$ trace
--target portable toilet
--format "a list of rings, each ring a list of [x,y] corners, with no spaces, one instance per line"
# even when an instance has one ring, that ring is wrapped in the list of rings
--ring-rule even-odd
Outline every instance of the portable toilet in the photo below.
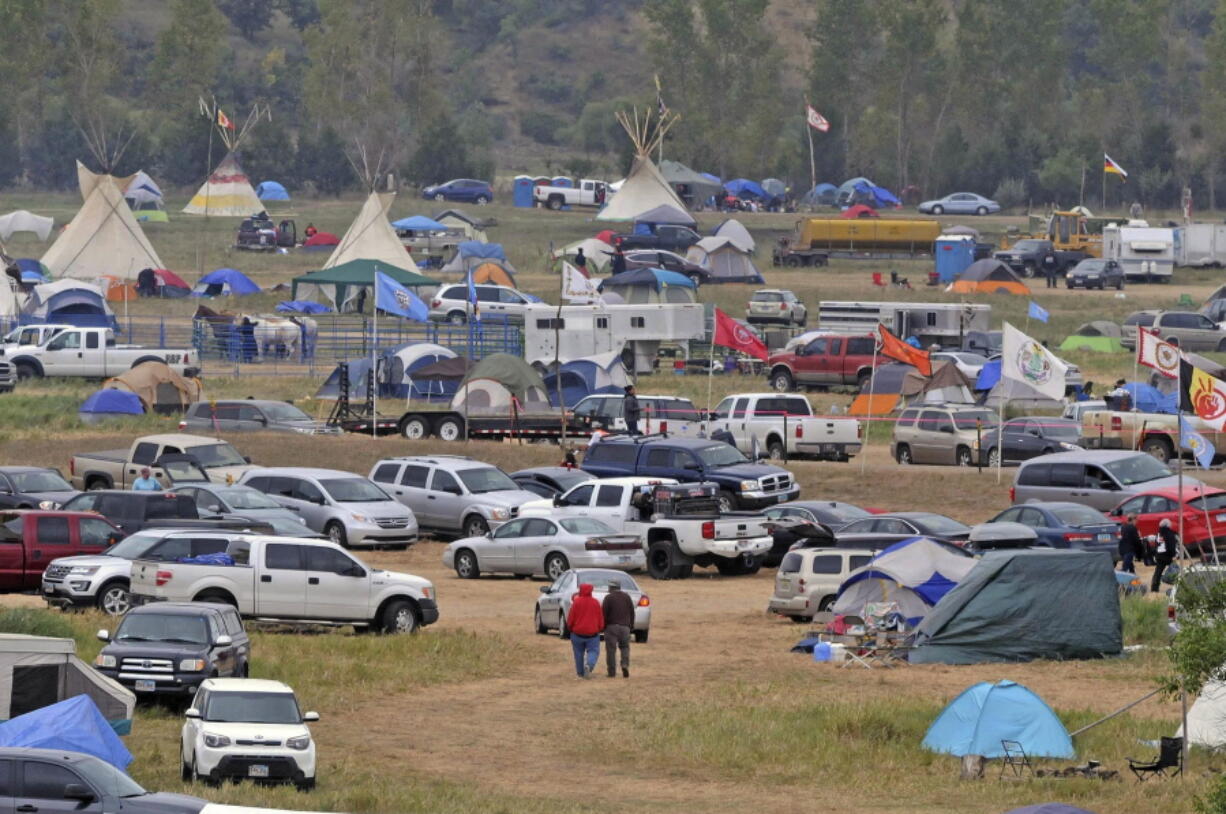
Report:
[[[574,182],[570,177],[558,176],[551,179],[551,185],[556,187],[571,188],[575,186]]]
[[[534,178],[524,175],[519,175],[514,178],[513,183],[513,205],[516,207],[532,207],[534,203],[533,198]]]
[[[939,283],[951,283],[968,267],[974,262],[975,242],[970,235],[941,235],[936,238],[934,251],[935,261],[935,272]]]

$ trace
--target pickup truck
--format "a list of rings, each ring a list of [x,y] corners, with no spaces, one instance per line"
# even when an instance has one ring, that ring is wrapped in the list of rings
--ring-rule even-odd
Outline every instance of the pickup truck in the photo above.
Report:
[[[583,179],[574,187],[542,185],[533,187],[533,199],[535,203],[556,211],[565,206],[576,206],[599,207],[604,205],[607,195],[607,185],[602,181]]]
[[[327,541],[256,535],[235,535],[224,552],[233,565],[209,565],[141,559],[132,563],[131,592],[134,605],[157,601],[215,602],[232,605],[246,618],[290,623],[350,625],[363,631],[373,629],[388,633],[411,633],[438,620],[435,586],[428,580],[412,575],[373,569],[336,544]]]
[[[661,224],[654,227],[654,231],[645,234],[629,233],[620,233],[613,235],[613,245],[623,251],[641,249],[665,250],[684,255],[690,247],[698,243],[701,238],[694,230],[684,226]]]
[[[1008,248],[995,253],[994,258],[1004,263],[1021,276],[1030,278],[1043,274],[1042,261],[1047,252],[1054,251],[1056,258],[1056,273],[1063,275],[1084,259],[1091,256],[1088,252],[1077,250],[1054,250],[1052,240],[1027,238],[1019,240]]]
[[[790,392],[800,387],[846,385],[853,385],[862,390],[866,389],[873,370],[875,339],[870,335],[850,335],[822,334],[804,344],[770,354],[765,367],[770,387],[777,392]],[[878,365],[889,363],[889,359],[877,353],[876,360]]]
[[[642,477],[617,477],[584,482],[549,500],[532,501],[521,506],[520,517],[536,515],[557,519],[577,516],[598,519],[621,533],[638,535],[643,541],[650,575],[657,579],[689,578],[694,566],[715,566],[723,576],[757,573],[773,543],[767,519],[763,515],[747,514],[721,515],[717,499],[718,487],[715,483],[679,484],[673,479]]]
[[[199,376],[199,367],[192,364],[195,351],[190,349],[149,348],[140,346],[116,344],[113,331],[107,328],[83,328],[74,327],[61,330],[40,346],[20,348],[8,357],[19,379],[50,377],[80,377],[104,379],[118,375],[146,361],[163,361],[178,374],[190,377]]]
[[[1172,414],[1133,411],[1125,412],[1101,409],[1086,412],[1081,416],[1080,445],[1088,449],[1139,449],[1166,463],[1175,457],[1179,433],[1179,416]],[[1184,417],[1193,430],[1203,436],[1216,450],[1215,458],[1226,455],[1226,432],[1215,430],[1198,417],[1189,415]]]
[[[69,462],[69,480],[75,488],[83,490],[127,488],[140,476],[141,467],[150,467],[154,475],[169,489],[171,479],[159,463],[163,456],[192,455],[213,483],[235,483],[244,472],[256,468],[229,443],[213,437],[173,433],[138,437],[129,448],[74,455]]]
[[[7,333],[0,342],[0,354],[10,356],[14,355],[19,350],[34,348],[43,344],[52,337],[63,330],[75,327],[67,324],[43,323],[41,324],[20,326]]]
[[[52,560],[60,557],[100,552],[124,535],[122,531],[101,517],[87,512],[67,511],[16,510],[0,512],[0,592],[35,590],[39,587],[43,571]]]
[[[713,437],[722,432],[731,436],[737,449],[744,453],[753,455],[755,444],[772,460],[785,460],[789,457],[810,456],[828,460],[846,461],[861,450],[863,432],[860,422],[854,418],[814,416],[809,400],[802,395],[780,395],[776,393],[751,393],[730,395],[717,406],[708,423],[708,433]]]

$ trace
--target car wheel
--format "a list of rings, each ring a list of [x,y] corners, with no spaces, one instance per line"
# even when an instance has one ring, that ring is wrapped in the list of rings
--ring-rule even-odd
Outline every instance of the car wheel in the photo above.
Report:
[[[988,454],[988,465],[991,469],[999,466],[1001,462],[1000,457],[1000,452],[998,448],[992,448]]]
[[[701,275],[695,274],[687,275],[689,280],[697,287],[701,286],[702,280]]]
[[[791,621],[796,624],[810,623],[813,620],[809,617],[795,615],[786,617]]]
[[[1074,282],[1070,280],[1066,282],[1066,288],[1070,290],[1071,290],[1076,287],[1075,286]]]
[[[1171,460],[1174,454],[1174,450],[1170,441],[1165,438],[1156,436],[1151,436],[1143,441],[1141,447],[1141,451],[1145,452],[1164,464]]]
[[[784,456],[785,450],[783,442],[779,440],[775,439],[768,442],[767,449],[768,458],[772,460],[782,460]]]
[[[1022,277],[1029,279],[1035,277],[1036,273],[1036,268],[1034,264],[1029,262],[1023,264],[1022,273]]]
[[[785,370],[781,370],[772,374],[770,381],[771,387],[777,392],[792,392],[795,388],[795,383],[791,374]]]
[[[932,214],[938,216],[944,214],[944,209],[942,205],[937,205],[932,208]]]
[[[457,326],[466,324],[467,318],[465,312],[454,311],[449,313],[447,318],[449,323]]]
[[[438,438],[445,441],[459,441],[463,434],[463,425],[460,419],[452,417],[448,417],[441,420],[436,426],[435,433]]]
[[[402,436],[408,440],[420,440],[426,438],[429,434],[429,426],[427,420],[422,416],[414,415],[408,417],[402,421],[400,429]]]
[[[315,778],[308,778],[301,781],[298,781],[294,784],[299,792],[310,792],[315,788],[316,782]]]
[[[895,454],[897,462],[902,465],[909,465],[913,463],[912,452],[907,444],[899,444],[896,449],[896,453]]]
[[[550,581],[555,581],[570,568],[569,563],[565,555],[556,552],[547,556],[544,562],[544,572]]]
[[[444,194],[440,193],[436,193],[434,197],[435,202],[444,202],[446,199]]]
[[[1122,276],[1117,282],[1115,286],[1116,290],[1123,290],[1124,286],[1124,280]]]
[[[96,601],[98,609],[110,616],[123,616],[131,608],[130,596],[128,587],[122,583],[115,582],[106,584],[99,590]]]
[[[681,555],[674,541],[665,539],[655,541],[650,544],[647,554],[647,569],[650,576],[658,580],[683,579],[689,577],[692,571],[692,563],[688,558]]]
[[[640,644],[648,642],[649,637],[649,630],[634,630],[633,634],[635,642]]]
[[[324,533],[331,541],[344,548],[348,548],[348,542],[346,530],[342,524],[336,521],[330,521],[325,526]]]
[[[193,778],[193,772],[191,764],[185,760],[181,752],[181,780],[184,782],[190,782]]]
[[[393,602],[385,609],[382,619],[382,629],[385,634],[414,633],[418,630],[419,622],[417,615],[409,602],[401,600]]]
[[[866,371],[861,373],[857,377],[857,388],[858,392],[866,392],[871,382],[872,373]]]
[[[489,203],[489,199],[483,195],[479,195],[476,199],[476,205],[483,206]]]
[[[970,448],[963,446],[959,446],[956,451],[956,465],[963,467],[968,467],[973,465],[973,462]]]
[[[548,629],[543,622],[543,621],[539,606],[534,610],[534,622],[535,632],[539,635],[548,635]]]
[[[454,566],[457,576],[462,579],[477,579],[480,575],[479,562],[474,552],[468,549],[463,549],[455,554]]]
[[[980,216],[986,216],[988,213],[987,207],[981,206],[976,209],[976,214]]]
[[[823,612],[830,611],[835,601],[835,596],[826,596],[821,599],[818,606],[818,611]]]
[[[718,503],[721,514],[726,514],[735,511],[736,507],[736,500],[732,492],[728,490],[720,490],[718,494]]]
[[[488,535],[490,531],[489,523],[480,515],[473,515],[468,516],[465,521],[463,527],[464,533],[466,537],[482,537]]]

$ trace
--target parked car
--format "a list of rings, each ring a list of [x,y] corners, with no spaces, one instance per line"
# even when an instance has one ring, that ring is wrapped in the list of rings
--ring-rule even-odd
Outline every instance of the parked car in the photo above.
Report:
[[[1191,552],[1206,553],[1220,540],[1222,550],[1226,552],[1226,490],[1202,485],[1189,486],[1185,484],[1182,494],[1176,486],[1156,487],[1123,501],[1107,514],[1117,522],[1122,522],[1130,514],[1137,514],[1136,527],[1142,536],[1155,535],[1162,520],[1169,519],[1178,533],[1180,526],[1180,513],[1183,515],[1182,542]]]
[[[931,362],[935,363],[940,361],[951,362],[964,375],[973,386],[977,380],[983,368],[989,361],[987,357],[977,353],[966,351],[940,351],[930,353]]]
[[[279,681],[243,678],[210,678],[201,684],[190,707],[185,711],[181,737],[182,779],[211,781],[250,779],[292,782],[301,790],[314,789],[316,778],[316,748],[307,723],[320,720],[317,712],[301,712],[293,690]]]
[[[1081,423],[1083,416],[1088,412],[1105,410],[1106,406],[1105,401],[1101,400],[1088,400],[1084,401],[1076,401],[1066,404],[1060,417]]]
[[[806,500],[785,503],[766,509],[763,513],[771,520],[786,517],[794,517],[826,525],[834,532],[854,520],[874,516],[871,512],[851,504],[835,501],[818,501]]]
[[[520,505],[539,498],[536,494],[522,489],[501,470],[494,466],[463,456],[432,455],[381,459],[372,468],[368,476],[396,500],[411,510],[420,528],[458,537],[481,537],[517,516]]]
[[[0,591],[7,592],[34,590],[40,586],[42,573],[56,558],[82,554],[97,554],[124,535],[118,527],[92,513],[60,510],[10,510],[0,512]]]
[[[703,434],[703,416],[690,399],[675,396],[659,395],[638,395],[641,412],[639,430],[646,434],[667,432],[671,436],[698,437]],[[571,412],[576,419],[611,432],[627,432],[624,416],[624,394],[613,393],[587,396],[576,403]]]
[[[341,428],[313,419],[297,407],[285,401],[244,399],[196,402],[188,406],[183,419],[179,423],[179,429],[186,431],[217,432],[240,431],[270,431],[312,435],[325,434],[341,434]]]
[[[768,611],[788,618],[797,623],[810,622],[816,613],[829,610],[833,604],[842,583],[852,572],[870,562],[874,554],[873,550],[836,548],[832,549],[809,548],[785,553],[776,574],[774,592],[768,603]]]
[[[18,379],[53,377],[79,377],[101,379],[117,376],[146,361],[163,362],[177,373],[190,378],[200,374],[199,361],[193,348],[161,348],[116,343],[114,332],[111,328],[73,326],[57,333],[40,346],[23,346],[5,357],[13,365]]]
[[[631,232],[614,234],[612,238],[614,246],[621,248],[623,252],[634,250],[663,250],[678,253],[686,252],[690,247],[698,243],[701,238],[695,231],[687,226],[662,224],[654,226],[654,230],[644,233]]]
[[[985,450],[982,460],[989,466],[995,466],[1002,461],[998,460],[1003,449],[1003,464],[1008,464],[1059,451],[1074,451],[1080,449],[1081,426],[1079,422],[1068,419],[1042,416],[1012,418],[984,436],[980,446]]]
[[[551,630],[558,630],[560,637],[566,639],[570,635],[565,622],[579,585],[586,583],[594,586],[593,598],[601,603],[608,592],[609,583],[615,582],[630,596],[635,606],[635,619],[632,633],[636,642],[643,643],[648,642],[651,619],[651,601],[629,573],[604,569],[572,569],[561,574],[548,585],[540,588],[541,595],[537,598],[534,613],[534,626],[538,634],[546,634]]]
[[[660,249],[636,249],[623,252],[627,270],[644,268],[658,268],[682,274],[688,278],[697,286],[711,281],[711,271],[702,265],[692,262],[676,253]]]
[[[901,464],[951,464],[961,466],[971,466],[984,459],[981,444],[989,439],[999,422],[997,413],[989,409],[956,405],[927,405],[904,409],[895,423],[891,444],[891,456]]]
[[[803,328],[807,323],[807,310],[805,305],[792,291],[784,289],[762,289],[752,294],[746,308],[746,320],[752,324],[772,324],[793,325]]]
[[[1103,551],[1117,558],[1120,534],[1119,525],[1100,511],[1078,503],[1062,501],[1035,502],[1009,508],[997,514],[988,523],[1018,523],[1031,529],[1036,533],[1038,545],[1054,548],[1068,548],[1092,551]]]
[[[1137,331],[1138,327],[1151,328],[1160,311],[1153,309],[1146,309],[1130,313],[1121,324],[1121,345],[1128,350],[1135,350]]]
[[[401,550],[407,549],[418,538],[418,522],[413,514],[370,480],[345,471],[303,467],[262,468],[245,474],[239,483],[264,493],[281,505],[300,515],[307,526],[314,531],[320,532],[342,547],[359,546],[385,546]]]
[[[93,663],[100,673],[140,695],[184,696],[194,693],[207,677],[228,676],[246,677],[249,673],[251,644],[237,610],[229,605],[196,602],[180,603],[163,602],[131,609],[124,616],[113,636],[105,629],[98,630],[98,639],[106,643]]]
[[[921,203],[917,206],[919,213],[936,215],[949,214],[970,214],[982,216],[1001,212],[1001,207],[997,202],[974,193],[961,192],[948,195],[942,198]]]
[[[852,521],[840,529],[838,536],[841,541],[846,535],[865,534],[901,534],[909,536],[926,536],[942,542],[960,543],[969,539],[970,527],[956,520],[940,514],[929,512],[892,512]]]
[[[711,414],[708,423],[708,432],[712,438],[721,438],[741,451],[754,457],[764,454],[773,460],[804,456],[827,460],[846,461],[861,450],[863,429],[858,419],[844,416],[816,416],[806,396],[768,392],[764,393],[739,393],[724,398]]]
[[[470,202],[479,205],[484,205],[493,201],[494,197],[492,187],[488,182],[472,179],[456,179],[423,188],[422,198],[439,202],[445,201]]]
[[[771,388],[779,392],[789,392],[801,386],[854,385],[862,391],[870,380],[874,363],[885,364],[890,360],[874,353],[875,341],[871,336],[822,335],[812,339],[808,344],[770,354],[766,367]]]
[[[169,492],[189,496],[195,503],[198,511],[202,517],[219,517],[238,520],[244,519],[265,522],[271,526],[276,535],[311,537],[317,535],[306,524],[300,514],[291,511],[256,489],[240,485],[228,486],[211,484],[175,486]]]
[[[1164,340],[1175,338],[1183,351],[1202,352],[1226,352],[1226,331],[1204,314],[1192,311],[1157,311],[1148,323],[1150,331],[1155,332]],[[1127,318],[1122,327],[1121,344],[1128,349],[1135,350],[1137,325],[1145,325],[1150,315],[1146,312],[1137,312]]]
[[[538,496],[551,499],[577,485],[593,478],[591,474],[576,468],[556,466],[558,467],[542,467],[525,469],[510,473],[510,477],[521,489],[532,492]]]
[[[1117,261],[1108,259],[1096,258],[1085,258],[1066,273],[1066,287],[1070,289],[1078,287],[1104,289],[1109,286],[1121,291],[1124,286],[1125,278],[1124,271]]]
[[[474,579],[485,573],[510,573],[523,576],[544,575],[552,580],[571,568],[606,568],[631,571],[646,568],[645,550],[639,535],[619,533],[600,520],[588,517],[570,517],[557,520],[541,517],[525,517],[508,521],[486,535],[462,538],[451,543],[444,550],[442,560],[445,567],[454,569],[461,579]]]
[[[1037,501],[1071,501],[1108,512],[1125,500],[1158,488],[1176,488],[1179,480],[1168,467],[1145,452],[1126,450],[1086,450],[1043,455],[1023,462],[1017,472],[1009,495],[1014,505]],[[1200,481],[1185,474],[1183,481],[1185,486],[1198,486]]]
[[[514,323],[523,323],[527,307],[534,301],[516,289],[492,284],[478,284],[474,286],[477,298],[480,318],[500,317]],[[469,301],[468,286],[464,284],[441,286],[430,299],[429,320],[437,322],[447,322],[457,325],[465,324],[473,308]]]
[[[79,512],[93,512],[106,518],[126,535],[139,531],[155,521],[176,520],[195,520],[200,518],[194,501],[189,497],[168,492],[108,490],[95,490],[82,493],[67,501],[62,507],[62,511]]]
[[[79,493],[62,476],[57,469],[28,466],[1,466],[0,471],[0,508],[32,509],[37,508],[55,508]],[[48,502],[55,505],[43,507]]]
[[[249,458],[244,457],[230,444],[215,437],[176,433],[143,436],[135,439],[130,448],[91,453],[79,453],[70,458],[69,471],[70,479],[74,487],[85,490],[118,488],[126,489],[138,478],[142,467],[150,467],[155,477],[168,486],[165,475],[157,462],[165,455],[191,455],[205,471],[210,480],[220,483],[231,482],[253,467]]]

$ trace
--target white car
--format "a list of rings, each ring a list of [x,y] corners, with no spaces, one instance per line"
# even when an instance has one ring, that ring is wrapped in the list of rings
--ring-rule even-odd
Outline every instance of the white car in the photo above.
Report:
[[[953,363],[956,368],[974,385],[982,370],[989,360],[985,357],[977,353],[964,351],[942,351],[930,353],[931,362],[945,361]]]
[[[454,568],[459,578],[474,579],[485,573],[509,573],[525,576],[543,574],[552,580],[557,578],[572,567],[640,570],[646,567],[646,553],[639,535],[619,533],[601,520],[588,517],[568,517],[559,519],[544,517],[526,517],[507,521],[488,535],[464,538],[450,543],[441,558],[445,567]]]
[[[593,585],[593,597],[600,603],[607,596],[609,583],[616,580],[623,591],[627,591],[635,606],[635,617],[633,631],[634,640],[640,644],[648,641],[651,618],[651,601],[630,574],[607,569],[577,569],[565,571],[547,586],[541,586],[534,613],[534,626],[537,633],[543,635],[556,628],[561,638],[570,638],[565,621],[580,584],[587,583]]]
[[[316,712],[301,713],[292,688],[278,681],[243,678],[211,678],[202,683],[190,708],[186,709],[181,738],[182,780],[202,780],[212,782],[244,779],[292,782],[302,791],[314,788],[316,776],[316,753],[314,741],[306,723],[320,720]]]

